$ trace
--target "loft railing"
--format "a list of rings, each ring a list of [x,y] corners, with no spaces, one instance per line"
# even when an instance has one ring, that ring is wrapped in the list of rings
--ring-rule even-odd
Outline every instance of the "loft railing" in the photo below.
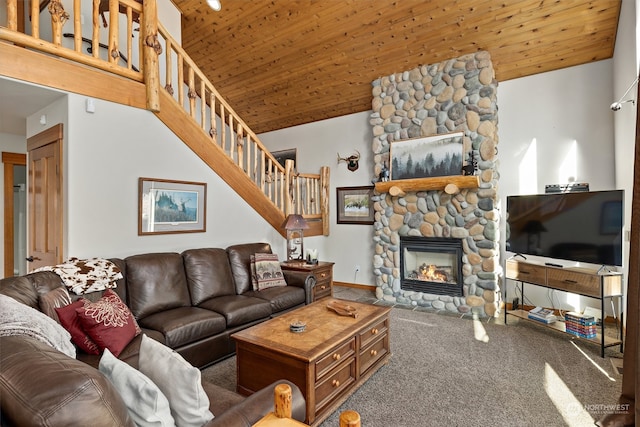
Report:
[[[160,106],[160,91],[164,90],[198,125],[214,145],[218,146],[229,158],[284,216],[294,213],[303,215],[308,219],[322,221],[322,234],[328,234],[328,195],[329,169],[324,166],[319,174],[297,173],[291,160],[281,165],[246,124],[220,95],[213,85],[162,24],[157,21],[156,0],[146,0],[141,3],[134,0],[69,0],[72,11],[67,13],[61,0],[40,2],[33,0],[29,3],[28,18],[18,6],[18,0],[7,0],[7,22],[5,27],[0,26],[0,39],[27,48],[70,60],[145,84],[147,109],[158,113]],[[51,28],[42,25],[45,5],[49,11]],[[91,17],[90,26],[83,23],[88,11]],[[110,9],[120,13],[109,14]]]

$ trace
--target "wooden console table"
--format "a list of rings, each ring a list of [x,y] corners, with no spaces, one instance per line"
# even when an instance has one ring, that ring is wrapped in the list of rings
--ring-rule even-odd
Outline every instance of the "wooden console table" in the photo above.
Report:
[[[604,349],[611,346],[620,345],[620,351],[623,351],[622,327],[620,327],[619,339],[605,336],[605,299],[617,298],[619,319],[622,326],[621,302],[622,298],[622,274],[617,272],[602,272],[598,270],[578,267],[560,267],[520,260],[510,259],[506,261],[506,279],[522,282],[522,301],[524,305],[524,283],[528,283],[533,285],[580,295],[600,300],[601,320],[601,330],[595,338],[584,338],[573,335],[571,336],[599,344],[601,348],[601,357],[604,357]],[[528,310],[505,310],[505,325],[507,321],[507,314],[561,331],[566,333],[564,319],[548,324],[537,322],[528,318]],[[505,301],[507,300],[505,292]]]
[[[333,262],[326,262],[320,261],[316,264],[312,264],[301,261],[290,261],[281,263],[281,270],[304,272],[315,275],[316,279],[316,284],[313,289],[313,301],[332,296],[333,294]]]

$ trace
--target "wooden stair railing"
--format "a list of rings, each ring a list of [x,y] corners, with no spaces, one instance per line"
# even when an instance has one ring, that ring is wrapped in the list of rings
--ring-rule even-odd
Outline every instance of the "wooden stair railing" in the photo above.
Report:
[[[18,31],[25,26],[18,21],[18,0],[7,0],[7,27],[0,26],[0,39],[30,49],[59,57],[145,84],[146,92],[146,108],[154,113],[277,230],[284,236],[282,225],[287,215],[294,213],[303,215],[312,225],[305,235],[329,235],[328,208],[329,168],[324,166],[319,174],[302,174],[295,170],[293,162],[281,165],[218,92],[197,66],[157,19],[156,1],[146,0],[142,4],[135,0],[73,0],[73,10],[71,15],[65,11],[60,0],[49,0],[43,3],[32,0],[30,9],[31,35]],[[91,4],[92,12],[90,54],[82,53],[82,47],[89,37],[84,37],[81,17],[82,7]],[[51,17],[52,32],[51,41],[40,39],[40,9],[47,4]],[[122,13],[109,14],[107,43],[100,36],[101,15],[108,1],[108,10],[117,10]],[[63,29],[68,20],[73,23],[73,46],[67,47],[63,40]],[[132,105],[131,100],[126,100],[125,105]],[[133,28],[138,23],[141,28]],[[56,87],[52,81],[49,86]]]

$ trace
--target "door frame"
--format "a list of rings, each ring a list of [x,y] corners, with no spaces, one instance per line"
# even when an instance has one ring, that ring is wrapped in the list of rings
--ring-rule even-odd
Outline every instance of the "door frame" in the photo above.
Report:
[[[14,198],[13,194],[14,176],[14,166],[26,166],[26,154],[20,153],[2,152],[2,162],[4,166],[4,262],[3,278],[13,276],[15,263],[14,250],[15,241],[14,230]]]

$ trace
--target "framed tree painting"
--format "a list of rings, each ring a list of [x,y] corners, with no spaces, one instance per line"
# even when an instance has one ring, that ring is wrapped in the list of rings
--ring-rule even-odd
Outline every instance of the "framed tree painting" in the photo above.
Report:
[[[337,224],[373,224],[374,220],[374,211],[372,203],[372,198],[374,187],[370,186],[364,186],[360,187],[340,187],[336,188],[337,219]]]
[[[461,175],[463,163],[463,133],[459,132],[392,142],[390,150],[391,163],[390,168],[391,180],[397,180],[443,176]]]
[[[138,235],[202,232],[206,231],[206,183],[148,178],[139,178],[139,200]]]

